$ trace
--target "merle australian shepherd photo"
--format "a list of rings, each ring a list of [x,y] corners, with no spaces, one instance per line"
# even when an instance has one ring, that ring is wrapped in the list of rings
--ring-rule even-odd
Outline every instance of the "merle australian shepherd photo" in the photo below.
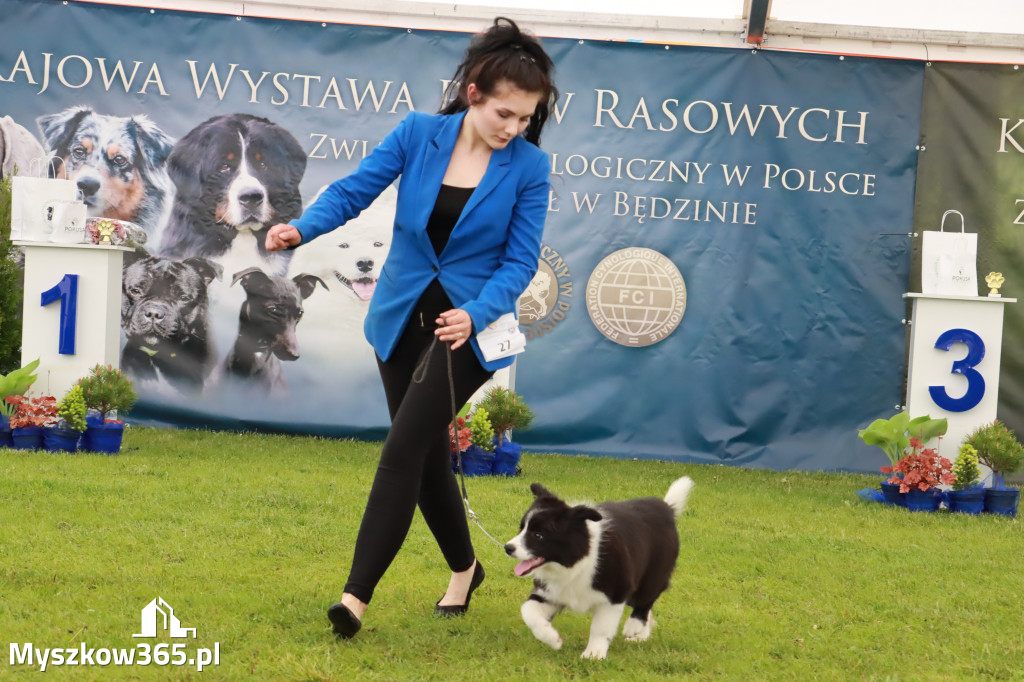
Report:
[[[50,154],[60,159],[52,164],[51,175],[72,180],[82,193],[89,216],[113,218],[132,222],[141,226],[152,244],[158,240],[170,203],[172,188],[165,166],[174,141],[146,115],[118,116],[101,114],[86,106],[74,106],[57,113],[38,117],[37,123]]]
[[[684,509],[694,482],[688,477],[681,477],[671,485],[664,499],[649,497],[594,505],[568,505],[537,482],[530,486],[536,499],[521,520],[520,533],[505,545],[506,554],[520,562],[514,567],[517,576],[534,578],[533,592],[521,608],[522,617],[536,638],[557,650],[562,647],[562,638],[552,625],[552,619],[564,609],[592,615],[590,637],[582,658],[604,659],[627,605],[633,609],[623,628],[623,636],[630,641],[644,641],[649,637],[654,623],[651,607],[668,586],[678,557],[679,539],[675,521]]]
[[[306,168],[306,156],[298,141],[285,128],[266,119],[246,114],[236,113],[212,118],[195,127],[177,142],[168,160],[168,171],[176,189],[172,210],[159,250],[160,255],[169,258],[207,257],[222,263],[230,272],[251,266],[261,266],[275,276],[285,274],[291,251],[268,252],[265,247],[266,230],[272,225],[289,221],[303,213],[299,185]]]

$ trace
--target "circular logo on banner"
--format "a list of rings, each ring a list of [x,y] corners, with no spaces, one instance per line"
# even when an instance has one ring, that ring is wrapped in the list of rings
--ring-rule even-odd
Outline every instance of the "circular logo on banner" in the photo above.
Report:
[[[686,304],[686,290],[683,278],[673,262],[659,252],[647,248],[635,247],[617,251],[604,258],[596,267],[588,282],[586,297],[588,311],[594,324],[605,337],[624,346],[644,347],[660,342],[674,331],[682,319]]]
[[[537,272],[519,299],[519,321],[521,329],[528,340],[538,338],[551,331],[564,320],[570,308],[573,291],[572,277],[567,265],[557,251],[543,244]]]

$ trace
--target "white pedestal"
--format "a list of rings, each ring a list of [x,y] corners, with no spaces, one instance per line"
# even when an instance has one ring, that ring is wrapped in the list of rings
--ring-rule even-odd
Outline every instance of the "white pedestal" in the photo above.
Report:
[[[998,395],[1004,304],[1017,302],[1014,298],[988,297],[967,297],[913,293],[903,295],[913,301],[906,409],[912,417],[928,415],[933,418],[947,418],[949,426],[946,434],[939,442],[939,454],[955,462],[962,439],[977,427],[993,421],[996,417]]]
[[[30,392],[36,395],[51,395],[59,399],[96,364],[119,366],[120,310],[123,252],[134,250],[130,247],[32,242],[14,242],[25,249],[25,280],[23,310],[22,365],[39,358],[38,378]],[[77,275],[76,315],[74,321],[73,352],[66,332],[62,340],[62,323],[66,331],[70,310],[67,289],[62,300],[58,299],[44,306],[41,301],[44,293],[61,284],[66,275]]]

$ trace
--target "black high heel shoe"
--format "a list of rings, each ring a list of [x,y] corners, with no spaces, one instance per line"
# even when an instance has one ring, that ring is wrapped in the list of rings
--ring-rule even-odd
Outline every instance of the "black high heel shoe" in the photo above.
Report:
[[[438,602],[435,606],[434,614],[443,617],[463,616],[468,610],[471,597],[476,588],[482,583],[485,577],[485,571],[481,563],[477,561],[467,594],[465,604],[442,606]]]
[[[350,609],[340,602],[332,605],[327,611],[328,618],[332,624],[334,634],[343,639],[348,639],[353,637],[361,628],[361,621],[354,615]]]

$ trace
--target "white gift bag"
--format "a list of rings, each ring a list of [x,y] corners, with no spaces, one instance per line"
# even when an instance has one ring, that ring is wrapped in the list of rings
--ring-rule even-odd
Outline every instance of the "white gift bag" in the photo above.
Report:
[[[977,233],[966,233],[964,217],[958,210],[947,210],[943,215],[939,231],[922,231],[922,293],[929,294],[967,296],[978,297],[977,270]],[[961,232],[944,232],[945,219],[951,214],[958,215],[961,219]]]
[[[81,201],[61,201],[49,201],[44,210],[44,218],[50,225],[50,231],[48,239],[50,242],[76,244],[86,242],[88,238],[86,228],[87,206]]]
[[[15,175],[12,179],[12,224],[11,239],[25,241],[47,241],[54,228],[52,206],[48,211],[48,205],[52,202],[74,202],[80,198],[76,182],[71,180],[32,176],[30,164],[30,175],[26,176]],[[34,164],[41,160],[33,160]]]

